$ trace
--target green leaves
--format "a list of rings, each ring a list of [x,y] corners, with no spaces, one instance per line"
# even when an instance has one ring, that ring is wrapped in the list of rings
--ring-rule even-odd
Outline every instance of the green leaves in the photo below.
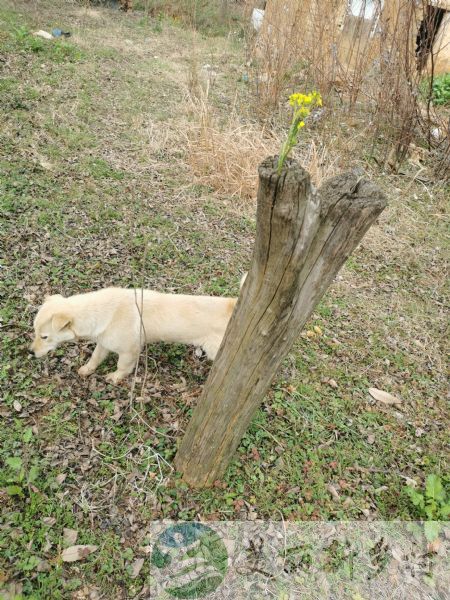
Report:
[[[435,78],[432,85],[433,101],[434,105],[450,105],[450,72],[442,75]]]
[[[22,467],[22,459],[19,457],[14,456],[16,457],[10,457],[6,458],[6,463],[9,467],[15,471],[20,471]]]
[[[29,443],[31,440],[33,436],[32,428],[30,427],[28,427],[24,432],[23,436],[22,440],[23,438],[24,443]]]
[[[407,486],[406,488],[406,492],[410,498],[414,506],[415,506],[423,510],[424,510],[425,506],[425,500],[424,496],[411,486]]]
[[[450,72],[434,77],[432,82],[429,78],[425,78],[420,85],[420,90],[421,94],[425,100],[431,99],[434,105],[446,106],[450,105]]]
[[[425,536],[428,542],[432,542],[438,538],[441,528],[441,523],[440,523],[436,521],[426,521],[424,524],[424,530]]]
[[[6,489],[6,493],[10,496],[18,496],[22,497],[23,495],[23,491],[21,487],[17,485],[11,485],[4,488]]]
[[[33,465],[29,470],[27,480],[28,483],[33,483],[38,479],[39,473],[39,468],[35,465]]]
[[[406,486],[406,492],[410,499],[413,505],[417,508],[420,515],[425,521],[424,526],[424,532],[428,541],[432,542],[438,538],[441,527],[440,521],[446,520],[450,512],[450,505],[440,477],[434,473],[427,476],[424,493],[422,493],[411,486]]]
[[[5,464],[9,467],[10,473],[6,475],[6,482],[12,485],[8,485],[5,487],[6,493],[10,496],[17,496],[24,497],[24,484],[28,485],[33,483],[39,478],[39,469],[37,465],[33,465],[28,468],[25,468],[21,457],[17,456],[12,456],[5,459]]]
[[[434,474],[432,474],[427,477],[426,483],[425,494],[428,499],[438,501],[444,500],[445,495],[444,491],[440,477]]]

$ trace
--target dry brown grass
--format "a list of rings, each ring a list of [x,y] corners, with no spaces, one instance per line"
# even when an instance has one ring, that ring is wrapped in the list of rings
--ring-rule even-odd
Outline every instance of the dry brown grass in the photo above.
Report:
[[[88,383],[79,379],[74,368],[80,357],[74,347],[42,364],[27,359],[25,344],[36,305],[43,294],[114,285],[137,285],[145,277],[147,286],[168,291],[230,295],[237,291],[238,275],[249,263],[254,237],[254,203],[217,202],[218,210],[209,210],[213,195],[206,191],[199,197],[181,150],[180,129],[190,136],[192,147],[200,132],[200,111],[186,115],[180,108],[183,75],[196,44],[200,66],[212,62],[218,73],[209,101],[212,127],[217,130],[216,145],[229,143],[222,133],[232,120],[217,108],[235,96],[236,65],[244,62],[239,48],[223,44],[212,58],[211,42],[169,26],[155,36],[139,24],[137,16],[101,9],[96,19],[65,0],[38,0],[33,13],[34,30],[46,23],[70,23],[74,43],[86,52],[86,59],[73,64],[49,63],[38,55],[9,52],[4,75],[19,82],[16,96],[32,110],[5,110],[4,143],[1,148],[7,217],[0,228],[7,243],[1,357],[6,368],[3,456],[28,451],[39,464],[52,466],[36,482],[48,508],[58,507],[57,527],[41,527],[40,516],[25,499],[9,499],[12,517],[5,520],[11,532],[6,574],[28,586],[29,592],[55,598],[73,572],[51,570],[36,577],[23,567],[36,553],[28,538],[49,534],[53,547],[45,558],[53,565],[62,527],[77,527],[80,537],[103,548],[95,566],[105,559],[113,570],[79,568],[84,587],[72,593],[84,597],[85,584],[109,598],[134,597],[149,583],[146,566],[137,579],[130,580],[122,544],[146,549],[149,519],[233,519],[246,517],[229,506],[219,487],[197,494],[163,478],[171,471],[162,457],[169,462],[210,367],[187,350],[152,347],[152,374],[131,410],[128,387],[105,388],[101,377]],[[262,440],[257,427],[249,431],[249,447],[260,448],[261,462],[245,450],[225,481],[237,500],[243,497],[242,482],[250,481],[252,510],[262,519],[365,519],[397,519],[413,517],[402,499],[403,475],[422,483],[427,474],[445,472],[446,444],[444,353],[445,337],[445,189],[417,178],[418,166],[405,174],[371,173],[389,195],[390,205],[338,277],[312,323],[325,332],[319,339],[300,339],[274,384],[277,412],[261,415],[270,439]],[[339,146],[352,143],[352,167],[368,147],[368,119],[351,122],[340,111],[314,126],[307,126],[303,139],[315,135],[308,168],[322,177],[331,166],[346,168]],[[342,466],[359,464],[372,466],[364,472],[345,471],[345,503],[335,503],[326,488],[337,476],[331,460]],[[369,402],[364,391],[368,384],[392,392],[404,400],[397,413]],[[125,179],[95,178],[85,168],[94,156],[125,172]],[[283,442],[286,452],[285,466],[263,470],[272,461],[274,438]],[[30,0],[6,0],[13,10],[29,16]],[[301,487],[295,510],[284,492],[291,483]],[[17,510],[23,523],[36,523],[33,532],[17,537]],[[312,518],[302,490],[312,491],[316,513]],[[29,427],[38,432],[25,450],[22,431]],[[91,148],[77,134],[89,130],[95,138]],[[11,403],[17,397],[25,409],[19,420]],[[260,136],[262,128],[250,123],[246,136]],[[53,485],[56,473],[69,475],[56,491]],[[323,432],[330,432],[332,447],[322,447]],[[118,39],[133,40],[124,50],[113,42]],[[295,154],[305,163],[306,141]],[[296,410],[305,415],[298,436]],[[302,396],[287,395],[286,381]],[[39,90],[39,99],[31,102],[29,90]],[[42,157],[53,164],[51,170],[38,162]],[[332,378],[339,384],[336,390],[325,383]],[[164,57],[164,65],[153,62],[153,56]],[[271,393],[265,404],[269,409],[275,401]],[[236,116],[235,127],[247,124]],[[366,443],[368,435],[375,435],[375,443]],[[191,86],[199,79],[193,71]],[[245,211],[249,219],[236,218]],[[346,415],[354,420],[349,428]]]
[[[202,92],[197,88],[196,96],[189,95],[189,106],[194,122],[186,132],[188,162],[197,180],[220,194],[246,200],[256,197],[259,164],[268,156],[278,154],[283,139],[279,133],[269,127],[256,122],[243,121],[234,107],[226,118],[221,120],[209,97],[209,86]],[[296,148],[293,155],[310,174],[314,184],[319,185],[325,179],[335,174],[337,162],[324,144],[311,140]],[[189,72],[189,81],[198,80]]]
[[[293,89],[306,90],[313,88],[320,90],[327,106],[346,119],[363,106],[371,126],[370,135],[375,145],[382,142],[381,154],[388,157],[386,165],[396,170],[407,156],[411,142],[426,143],[430,149],[438,153],[437,161],[445,162],[444,154],[448,155],[448,146],[430,133],[437,129],[444,132],[448,129],[448,116],[442,116],[442,111],[434,108],[430,101],[424,100],[419,87],[426,73],[433,75],[433,66],[441,50],[435,44],[428,56],[427,70],[419,71],[415,53],[416,38],[420,23],[426,31],[433,31],[433,16],[427,0],[416,2],[400,0],[396,3],[385,4],[386,10],[375,12],[372,19],[363,19],[346,13],[342,0],[327,0],[325,9],[319,9],[320,4],[312,1],[285,0],[282,11],[273,0],[268,5],[262,30],[259,35],[250,34],[248,43],[255,100],[255,109],[265,119],[272,120],[286,97]]]
[[[444,133],[448,127],[448,114],[438,107],[434,107],[431,100],[435,61],[441,50],[438,45],[433,46],[429,54],[424,56],[424,71],[419,70],[415,54],[416,38],[414,34],[418,31],[419,24],[431,31],[433,27],[433,16],[427,0],[422,0],[417,3],[400,2],[398,10],[391,13],[389,26],[384,27],[379,38],[379,55],[383,57],[373,79],[366,83],[367,94],[371,99],[375,140],[381,134],[392,144],[386,162],[388,166],[396,170],[405,159],[413,142],[424,143],[435,153],[436,173],[445,177],[449,158],[447,145],[432,135],[433,129]],[[428,74],[430,85],[428,92],[420,84]]]
[[[255,197],[258,166],[266,156],[276,153],[279,146],[279,142],[271,131],[258,124],[244,123],[238,116],[236,110],[232,110],[224,124],[219,123],[218,116],[213,109],[207,92],[197,99],[190,98],[191,109],[195,117],[195,123],[187,133],[188,161],[198,181],[225,195],[247,199]]]

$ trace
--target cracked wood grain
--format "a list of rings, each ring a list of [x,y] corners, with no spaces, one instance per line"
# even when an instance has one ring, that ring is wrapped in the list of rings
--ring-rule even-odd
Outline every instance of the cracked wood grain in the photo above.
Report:
[[[175,465],[185,481],[195,487],[211,486],[224,472],[279,368],[309,317],[341,267],[386,205],[386,198],[377,186],[351,171],[328,180],[318,191],[312,187],[308,173],[290,159],[280,175],[276,174],[277,157],[270,157],[260,165],[257,210],[257,228],[254,250],[248,275],[218,354],[175,458]]]

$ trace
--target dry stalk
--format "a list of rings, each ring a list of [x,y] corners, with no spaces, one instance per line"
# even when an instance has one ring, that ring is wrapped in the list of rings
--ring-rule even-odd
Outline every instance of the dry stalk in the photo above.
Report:
[[[263,126],[251,123],[244,123],[239,119],[236,110],[232,110],[224,123],[220,124],[218,116],[209,99],[208,87],[197,99],[190,96],[190,109],[195,118],[195,124],[186,132],[187,141],[188,161],[198,181],[225,195],[246,199],[253,198],[256,192],[257,166],[266,156],[277,153],[280,143],[273,133]]]
[[[279,154],[283,135],[273,130],[267,125],[251,122],[243,122],[234,108],[224,121],[213,106],[209,96],[210,86],[206,85],[196,96],[189,95],[189,110],[194,119],[194,124],[182,133],[186,137],[188,161],[198,182],[211,188],[220,194],[244,200],[255,199],[256,193],[258,165],[268,156]],[[304,143],[293,151],[293,155],[310,174],[314,184],[319,185],[324,179],[336,173],[336,160],[331,158],[326,146],[312,141]]]
[[[344,118],[361,112],[362,106],[370,122],[374,144],[382,143],[389,167],[396,168],[406,158],[411,142],[424,143],[437,155],[435,161],[441,171],[448,170],[450,147],[448,140],[449,121],[442,111],[435,110],[431,101],[431,93],[435,62],[439,53],[439,10],[427,0],[398,0],[394,2],[374,2],[372,11],[356,15],[347,10],[347,4],[341,0],[329,0],[325,8],[316,0],[283,0],[283,11],[276,0],[268,0],[264,23],[259,34],[250,36],[249,43],[253,69],[252,80],[256,97],[255,108],[262,109],[264,118],[272,115],[291,91],[319,90],[324,98],[324,104]],[[423,80],[429,76],[428,100],[424,99]]]

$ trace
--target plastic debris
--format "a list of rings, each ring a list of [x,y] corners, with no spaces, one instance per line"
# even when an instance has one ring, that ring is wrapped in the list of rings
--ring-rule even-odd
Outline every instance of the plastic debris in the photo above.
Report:
[[[52,31],[52,35],[56,38],[64,36],[65,37],[70,37],[72,33],[64,31],[58,28],[54,28]]]
[[[53,39],[53,35],[43,30],[40,30],[35,32],[34,31],[33,35],[36,36],[49,40]]]
[[[251,17],[251,21],[252,25],[255,30],[255,31],[259,31],[262,25],[264,19],[265,11],[266,10],[262,9],[254,8]]]

